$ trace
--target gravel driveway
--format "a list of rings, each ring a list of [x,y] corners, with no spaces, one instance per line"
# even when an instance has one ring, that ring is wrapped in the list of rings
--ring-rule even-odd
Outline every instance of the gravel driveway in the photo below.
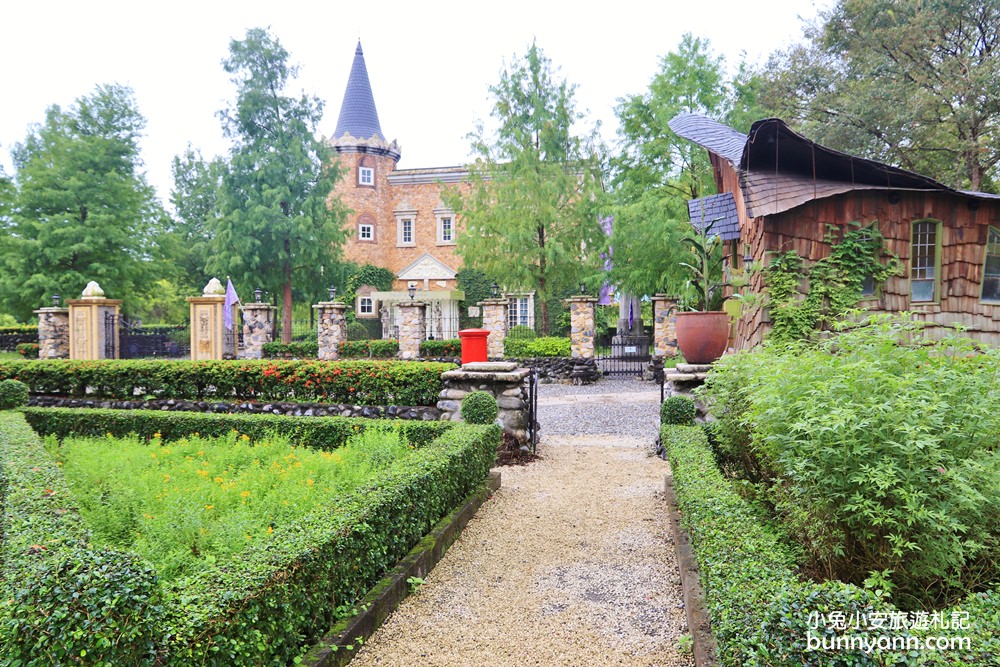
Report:
[[[693,660],[677,648],[677,638],[686,631],[679,578],[662,492],[666,463],[650,455],[658,418],[659,388],[651,383],[604,381],[588,386],[541,385],[538,404],[543,436],[538,449],[541,459],[528,465],[502,468],[502,488],[482,508],[415,595],[409,597],[368,642],[351,665],[440,666],[606,665],[651,666],[693,665]]]

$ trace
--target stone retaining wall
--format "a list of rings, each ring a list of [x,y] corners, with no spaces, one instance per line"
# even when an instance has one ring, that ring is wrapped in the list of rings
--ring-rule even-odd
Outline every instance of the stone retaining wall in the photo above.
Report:
[[[529,415],[527,378],[530,372],[527,368],[520,368],[514,362],[485,362],[465,364],[461,368],[443,373],[444,388],[441,392],[437,406],[441,411],[441,420],[461,421],[461,400],[474,391],[485,391],[496,398],[499,410],[498,419],[505,433],[517,439],[522,445],[528,442]]]

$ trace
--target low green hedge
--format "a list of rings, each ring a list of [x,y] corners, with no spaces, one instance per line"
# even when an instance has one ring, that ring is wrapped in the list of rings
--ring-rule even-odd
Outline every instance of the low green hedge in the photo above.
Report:
[[[38,332],[37,325],[18,325],[10,326],[0,327],[0,350],[5,351],[15,351],[19,344],[32,343],[38,344]]]
[[[430,362],[374,361],[336,361],[247,360],[241,361],[111,360],[101,361],[36,360],[0,360],[0,380],[9,378],[18,379],[29,385],[32,393],[127,400],[147,397],[192,400],[216,400],[301,401],[363,405],[435,406],[442,387],[441,372],[455,368],[453,364]]]
[[[461,339],[445,339],[443,340],[425,340],[420,343],[419,352],[421,357],[430,358],[452,358],[461,356]]]
[[[16,351],[20,356],[31,359],[36,359],[38,357],[40,346],[38,343],[21,343],[16,346]]]
[[[504,342],[505,356],[509,358],[565,357],[571,356],[571,338],[557,337],[540,337],[531,339],[507,337]]]
[[[437,523],[482,484],[493,462],[500,437],[499,427],[456,424],[436,439],[374,477],[366,486],[292,525],[278,527],[269,543],[251,545],[236,559],[208,565],[196,575],[161,586],[150,566],[127,554],[86,548],[87,535],[59,470],[18,412],[0,413],[0,495],[3,511],[0,575],[0,665],[100,664],[129,665],[239,665],[288,664],[332,625],[338,614],[343,614]]]
[[[371,340],[348,340],[340,343],[338,349],[339,355],[344,358],[364,358],[387,359],[395,357],[399,351],[399,342],[394,339],[375,339]]]
[[[234,430],[250,437],[251,441],[266,439],[273,433],[280,433],[299,445],[330,451],[343,445],[350,436],[369,428],[389,428],[400,431],[412,445],[423,446],[450,429],[454,423],[442,421],[384,420],[340,417],[306,417],[259,414],[229,414],[135,410],[40,408],[23,408],[24,416],[33,429],[42,436],[53,435],[61,440],[71,435],[100,436],[108,433],[120,437],[133,433],[150,440],[157,432],[164,441],[171,441],[196,433],[206,436],[223,436]]]
[[[290,343],[270,342],[262,345],[261,347],[263,358],[268,359],[286,358],[309,359],[315,359],[318,355],[318,342],[294,342]]]
[[[160,622],[161,604],[155,573],[149,565],[130,554],[107,549],[92,550],[87,547],[89,536],[64,478],[20,413],[0,412],[0,664],[34,666],[63,664],[128,665],[153,664],[155,629]]]
[[[831,626],[812,627],[810,613],[841,613],[849,619],[856,614],[871,619],[874,612],[889,614],[898,610],[869,590],[836,581],[820,583],[802,581],[795,573],[793,556],[776,534],[765,526],[717,469],[703,429],[696,426],[664,426],[660,438],[669,455],[682,524],[690,535],[722,665],[798,666],[929,665],[963,665],[971,667],[993,666],[1000,651],[1000,595],[995,591],[974,594],[953,609],[944,611],[945,619],[954,611],[969,612],[970,630],[951,630],[934,627],[920,631],[907,629],[872,631],[869,637],[922,637],[943,635],[970,638],[971,649],[930,650],[903,652],[851,650],[824,650],[819,642],[837,635]],[[810,651],[809,635],[816,638]]]

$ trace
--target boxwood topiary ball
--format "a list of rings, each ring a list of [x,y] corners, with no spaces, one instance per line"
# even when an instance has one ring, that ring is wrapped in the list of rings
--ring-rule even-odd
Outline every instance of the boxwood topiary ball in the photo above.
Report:
[[[26,384],[17,380],[8,379],[0,382],[0,409],[5,410],[12,409],[26,405],[29,398],[29,389]]]
[[[493,424],[497,418],[499,409],[495,398],[487,392],[481,391],[477,391],[469,394],[462,400],[461,409],[461,413],[463,420],[467,423],[485,425]]]
[[[685,396],[671,396],[665,400],[661,405],[660,413],[661,417],[661,424],[668,425],[692,425],[695,423],[696,411],[696,406],[694,400]]]

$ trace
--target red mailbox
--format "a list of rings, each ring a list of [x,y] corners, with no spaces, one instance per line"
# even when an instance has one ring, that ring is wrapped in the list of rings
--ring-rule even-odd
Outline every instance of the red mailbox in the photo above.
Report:
[[[462,364],[477,362],[484,362],[488,361],[488,354],[487,339],[490,332],[484,329],[465,329],[458,332],[459,337],[461,341],[461,360]]]

